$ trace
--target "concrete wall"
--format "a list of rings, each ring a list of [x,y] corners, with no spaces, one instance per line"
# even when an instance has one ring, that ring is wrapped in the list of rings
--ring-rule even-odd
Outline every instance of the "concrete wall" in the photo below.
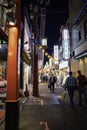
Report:
[[[82,73],[87,76],[87,57],[77,60],[72,59],[71,62],[72,66],[71,64],[71,70],[75,73],[76,73],[75,75],[77,76],[77,71],[77,70],[81,70]]]
[[[87,41],[84,36],[84,22],[86,18],[87,20],[87,16],[85,14],[82,19],[81,17],[81,20],[78,24],[71,26],[71,40],[72,38],[71,43],[72,47],[72,51],[75,51],[75,55],[74,56],[79,54],[85,51],[87,51],[87,45],[86,47]],[[77,70],[81,70],[83,74],[85,74],[87,77],[87,57],[85,56],[86,57],[75,60],[72,56],[71,61],[71,70],[73,71],[74,75],[78,76],[77,75]],[[69,21],[68,19],[70,26],[72,22],[73,21],[77,14],[80,10],[82,6],[86,0],[69,0]],[[78,31],[81,31],[81,40],[79,40],[78,35]]]

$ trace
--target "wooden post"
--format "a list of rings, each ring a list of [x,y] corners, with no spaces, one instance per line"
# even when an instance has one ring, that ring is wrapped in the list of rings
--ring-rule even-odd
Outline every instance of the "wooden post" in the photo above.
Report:
[[[7,88],[6,105],[5,122],[5,130],[19,130],[19,94],[18,77],[18,44],[19,32],[20,28],[21,14],[21,0],[13,0],[16,4],[17,5],[16,10],[16,20],[17,22],[15,26],[10,26],[9,28],[8,45],[8,50],[7,67]]]
[[[38,89],[38,53],[36,49],[37,49],[34,45],[34,57],[33,70],[33,96],[39,96]]]
[[[7,89],[6,104],[6,111],[5,126],[5,130],[10,130],[8,129],[16,130],[14,129],[18,130],[19,128],[19,120],[18,122],[19,118],[19,103],[18,99],[19,95],[17,94],[19,94],[18,81],[18,73],[17,75],[18,71],[17,69],[18,67],[17,68],[18,62],[18,28],[16,27],[9,27],[9,32],[8,47],[8,53],[7,68]]]

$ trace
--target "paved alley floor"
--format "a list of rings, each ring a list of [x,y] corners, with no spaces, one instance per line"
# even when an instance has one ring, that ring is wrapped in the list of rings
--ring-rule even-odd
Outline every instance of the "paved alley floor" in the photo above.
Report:
[[[63,90],[63,88],[57,86],[54,93],[50,92],[48,88],[46,83],[41,83],[40,86],[39,91],[40,95],[39,97],[35,97],[31,96],[28,100],[27,98],[25,105],[24,104],[20,115],[20,130],[86,130],[87,128],[87,109],[86,111],[85,106],[83,107],[79,107],[77,104],[77,94],[75,97],[75,108],[71,108],[70,105],[68,95],[67,93],[65,100],[63,101],[59,98]]]
[[[75,98],[75,107],[73,108],[70,107],[69,99],[67,94],[64,100],[62,100],[59,98],[62,92],[63,92],[63,88],[57,86],[54,93],[50,92],[47,86],[47,83],[41,83],[39,86],[39,97],[33,97],[32,95],[27,98],[28,99],[24,101],[26,102],[21,105],[20,114],[20,119],[19,130],[87,130],[87,110],[84,105],[81,107],[80,107],[77,105],[78,101],[78,96],[76,93]],[[4,130],[4,122],[2,126],[0,126],[0,130]]]

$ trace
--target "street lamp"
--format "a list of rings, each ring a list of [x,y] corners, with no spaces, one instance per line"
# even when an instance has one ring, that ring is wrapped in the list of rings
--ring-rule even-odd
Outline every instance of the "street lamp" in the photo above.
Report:
[[[41,44],[43,48],[43,49],[47,49],[47,38],[44,37],[43,39],[42,37]]]

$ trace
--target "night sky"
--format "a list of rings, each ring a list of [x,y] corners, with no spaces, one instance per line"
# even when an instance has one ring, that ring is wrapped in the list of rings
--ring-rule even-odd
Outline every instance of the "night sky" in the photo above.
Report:
[[[48,7],[47,5],[46,16],[46,23],[45,32],[46,30],[45,34],[48,40],[48,47],[47,51],[48,50],[51,55],[52,53],[53,46],[55,43],[56,45],[59,37],[59,33],[61,25],[65,25],[66,22],[68,18],[68,0],[60,0],[62,1],[56,0],[50,0],[50,3]]]

